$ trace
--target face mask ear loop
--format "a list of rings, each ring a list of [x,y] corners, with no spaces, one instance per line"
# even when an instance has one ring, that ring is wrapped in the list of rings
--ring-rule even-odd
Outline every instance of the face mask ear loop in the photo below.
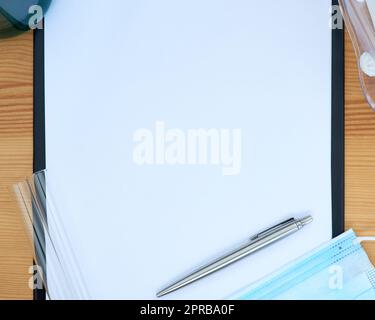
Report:
[[[370,241],[375,242],[375,236],[370,236],[368,237],[357,237],[354,241],[355,244],[361,244],[363,242]]]

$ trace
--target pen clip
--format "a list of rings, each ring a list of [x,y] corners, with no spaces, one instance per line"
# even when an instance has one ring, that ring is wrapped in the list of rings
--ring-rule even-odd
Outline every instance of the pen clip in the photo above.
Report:
[[[295,218],[290,218],[266,230],[254,236],[250,239],[252,241],[259,240],[259,239],[264,237],[280,229],[284,226],[290,223],[295,221]]]

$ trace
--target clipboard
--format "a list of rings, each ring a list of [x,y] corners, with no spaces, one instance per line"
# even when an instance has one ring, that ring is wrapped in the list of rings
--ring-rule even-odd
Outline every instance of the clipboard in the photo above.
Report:
[[[345,138],[344,129],[344,30],[334,29],[332,32],[332,78],[332,145],[331,170],[332,182],[332,237],[335,237],[344,232],[344,136]],[[34,159],[33,169],[35,173],[46,168],[45,109],[45,88],[44,75],[45,71],[44,62],[44,29],[39,29],[34,31]],[[34,299],[39,300],[45,299],[45,291],[36,289],[34,292]],[[338,5],[337,0],[333,0],[331,4]]]

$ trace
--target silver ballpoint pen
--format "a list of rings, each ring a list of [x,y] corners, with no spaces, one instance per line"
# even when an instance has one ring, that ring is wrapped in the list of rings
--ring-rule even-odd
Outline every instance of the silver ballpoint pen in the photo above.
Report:
[[[192,283],[217,271],[273,243],[294,233],[313,221],[312,216],[307,216],[307,217],[300,219],[291,218],[260,233],[250,239],[250,243],[207,265],[199,269],[193,273],[168,287],[157,294],[157,297],[162,297]]]

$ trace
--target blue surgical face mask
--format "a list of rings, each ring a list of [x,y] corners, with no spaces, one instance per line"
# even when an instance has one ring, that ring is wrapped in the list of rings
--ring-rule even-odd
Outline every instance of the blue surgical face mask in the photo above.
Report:
[[[370,238],[358,238],[354,232],[350,230],[310,253],[300,258],[264,279],[254,284],[247,287],[231,297],[231,299],[244,300],[375,300],[375,270],[361,244],[361,240],[374,240]]]

